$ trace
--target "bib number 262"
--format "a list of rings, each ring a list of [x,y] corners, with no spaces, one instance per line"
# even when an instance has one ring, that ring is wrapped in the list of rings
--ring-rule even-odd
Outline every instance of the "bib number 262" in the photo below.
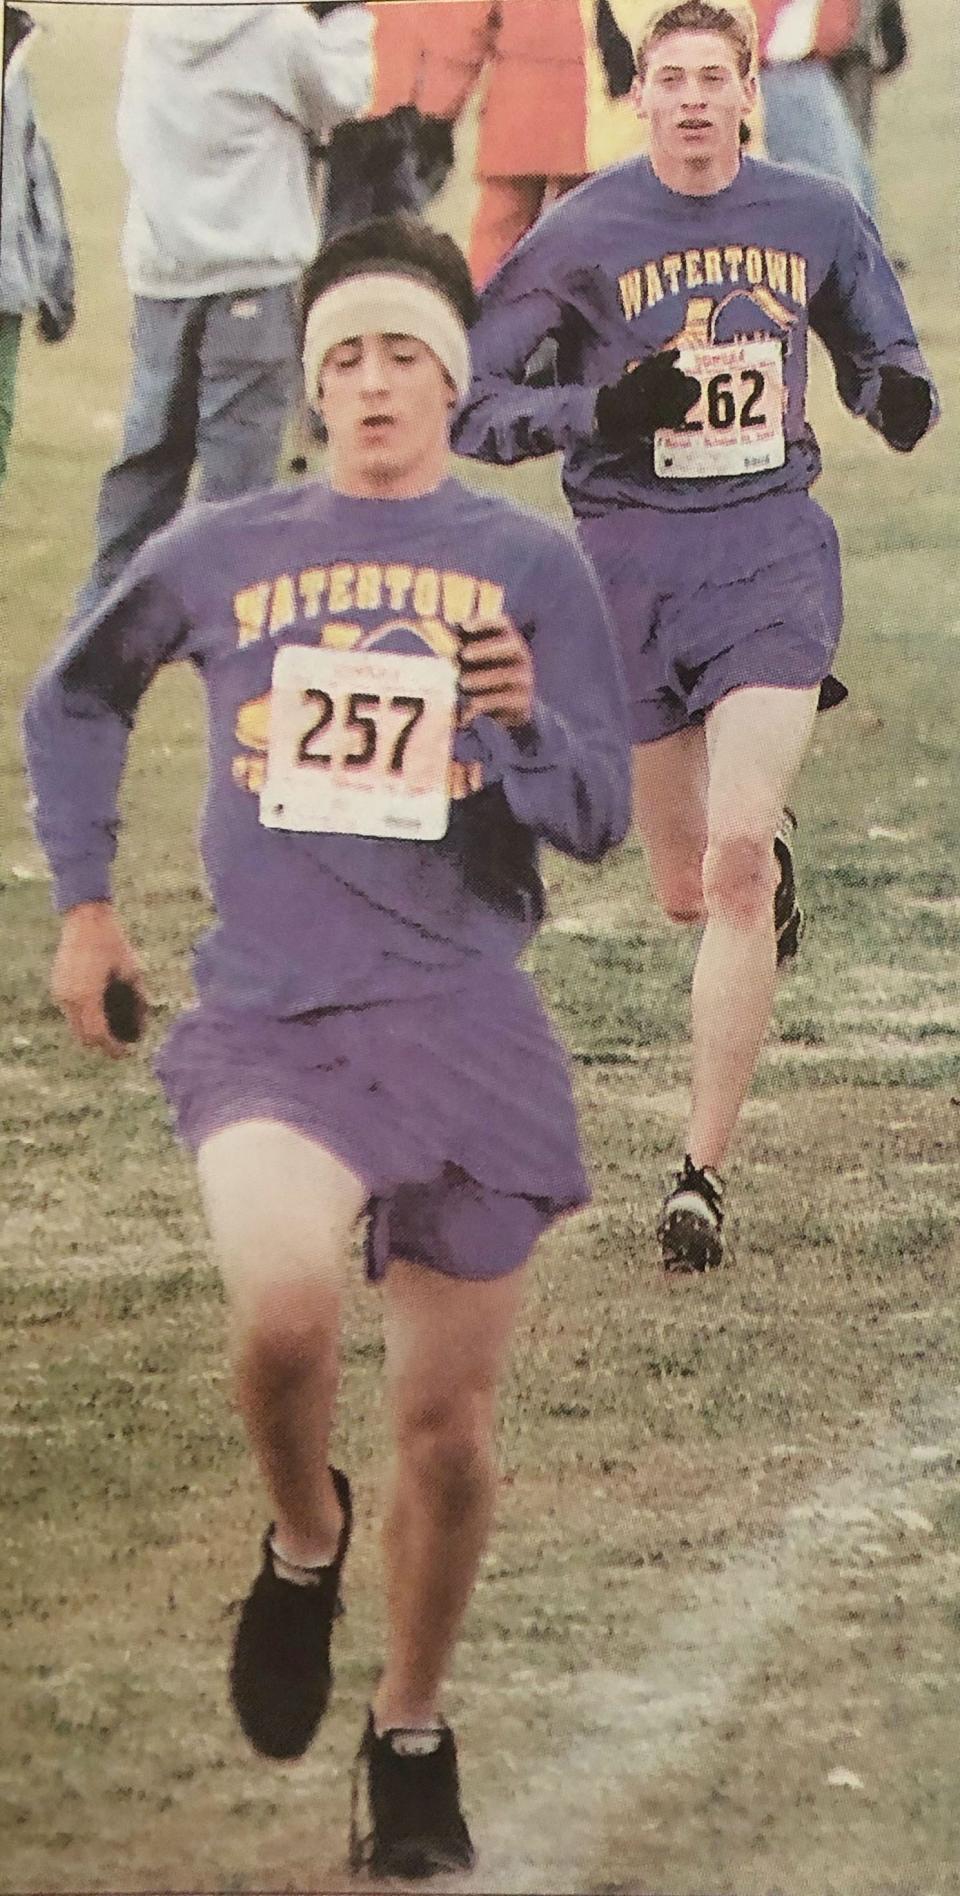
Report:
[[[783,465],[785,457],[783,364],[780,343],[774,338],[746,339],[738,343],[683,349],[678,365],[699,381],[702,394],[680,429],[659,429],[654,442],[654,471],[662,479],[695,479],[756,474]]]

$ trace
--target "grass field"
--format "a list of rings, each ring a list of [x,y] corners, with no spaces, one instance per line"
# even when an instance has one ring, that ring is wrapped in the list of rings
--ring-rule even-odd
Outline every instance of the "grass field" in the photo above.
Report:
[[[595,1204],[543,1244],[503,1405],[501,1514],[449,1693],[481,1864],[470,1888],[602,1896],[943,1896],[960,1888],[960,1398],[957,1394],[960,1071],[957,484],[958,272],[949,230],[956,74],[943,0],[911,0],[914,60],[882,97],[879,168],[891,247],[910,257],[909,297],[941,384],[948,420],[912,460],[894,456],[840,413],[819,363],[813,400],[829,471],[817,493],[838,519],[846,558],[848,706],[823,720],[797,795],[809,932],[797,971],[786,980],[731,1172],[734,1267],[703,1283],[665,1281],[656,1263],[651,1220],[681,1139],[687,1075],[686,1000],[693,947],[654,915],[636,848],[589,872],[550,860],[551,917],[531,960],[570,1046],[593,1164]],[[343,1887],[348,1768],[380,1652],[376,1531],[383,1452],[376,1299],[356,1288],[336,1442],[360,1501],[332,1712],[311,1754],[290,1770],[254,1762],[232,1724],[223,1687],[232,1611],[252,1575],[264,1509],[228,1397],[220,1304],[188,1164],[174,1146],[146,1056],[109,1070],[71,1047],[45,993],[55,934],[44,867],[28,828],[17,734],[18,703],[85,570],[98,478],[113,449],[126,386],[125,299],[116,258],[123,190],[111,132],[124,9],[44,3],[34,89],[63,174],[79,259],[80,325],[62,349],[25,345],[10,476],[0,503],[4,801],[0,842],[0,961],[4,1231],[0,1651],[0,1892],[334,1890]],[[128,776],[119,902],[148,963],[154,1008],[151,1048],[189,991],[188,945],[206,917],[192,841],[201,765],[201,706],[191,678],[169,674],[148,699]],[[503,483],[524,499],[557,509],[555,469],[538,464]],[[459,178],[439,212],[462,235],[470,186]]]

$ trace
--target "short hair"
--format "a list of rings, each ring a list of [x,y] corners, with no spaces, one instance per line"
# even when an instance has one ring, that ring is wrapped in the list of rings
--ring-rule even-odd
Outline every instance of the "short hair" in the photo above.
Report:
[[[755,16],[751,10],[719,4],[717,0],[679,0],[654,16],[637,48],[636,61],[638,74],[643,77],[649,53],[656,44],[675,33],[685,31],[718,33],[727,39],[736,51],[738,68],[741,78],[747,78],[756,65],[758,41]]]
[[[467,329],[476,319],[479,305],[465,257],[454,239],[409,212],[371,218],[344,231],[325,245],[305,273],[303,291],[304,324],[314,301],[326,290],[351,277],[368,273],[408,275],[439,290],[449,300]]]

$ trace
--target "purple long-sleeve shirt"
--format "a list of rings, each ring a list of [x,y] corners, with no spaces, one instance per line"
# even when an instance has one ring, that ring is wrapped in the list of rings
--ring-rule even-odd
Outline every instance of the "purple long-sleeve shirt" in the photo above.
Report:
[[[540,839],[577,858],[594,861],[624,836],[629,820],[629,752],[622,677],[593,571],[568,537],[544,520],[449,480],[425,497],[387,502],[348,497],[318,483],[193,510],[148,543],[93,614],[74,624],[32,691],[23,720],[39,837],[54,870],[57,907],[108,898],[118,834],[117,797],[137,704],[159,667],[173,660],[189,660],[205,682],[208,709],[209,773],[200,846],[218,921],[196,952],[200,996],[227,1007],[285,1017],[321,1007],[450,991],[478,961],[514,961],[544,913],[536,847]],[[483,765],[484,789],[452,804],[447,834],[435,843],[264,828],[259,811],[273,661],[281,644],[429,650],[475,612],[507,611],[530,643],[537,686],[532,724],[515,733],[483,715],[456,737],[455,756]]]
[[[818,444],[805,412],[809,328],[821,338],[832,357],[839,394],[850,411],[878,428],[879,369],[894,364],[928,383],[937,415],[935,391],[899,287],[874,226],[844,186],[746,156],[732,184],[708,197],[677,194],[661,182],[644,156],[600,172],[550,208],[507,259],[484,292],[479,319],[471,334],[475,381],[453,432],[458,453],[504,464],[561,450],[565,491],[576,516],[590,518],[627,505],[686,510],[717,508],[770,492],[806,490],[821,471]],[[629,364],[689,341],[722,344],[748,337],[777,338],[784,350],[786,456],[783,465],[748,474],[692,479],[658,478],[649,440],[627,450],[605,446],[593,427],[598,389],[615,383]],[[550,337],[558,345],[556,386],[525,386],[524,371],[539,345]]]

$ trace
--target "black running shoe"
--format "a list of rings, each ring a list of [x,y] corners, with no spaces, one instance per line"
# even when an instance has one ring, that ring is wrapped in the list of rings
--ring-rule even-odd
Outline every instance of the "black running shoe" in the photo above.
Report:
[[[805,915],[796,898],[794,866],[791,839],[797,827],[797,818],[792,810],[784,808],[780,825],[775,835],[773,847],[779,870],[779,879],[774,898],[774,921],[776,937],[776,958],[778,968],[796,956],[805,926]]]
[[[676,1175],[675,1184],[664,1201],[657,1229],[664,1269],[670,1272],[703,1272],[721,1265],[723,1255],[722,1231],[724,1183],[718,1174],[708,1168],[694,1166],[689,1155],[685,1155],[683,1169]]]
[[[244,1603],[235,1635],[229,1675],[230,1695],[242,1729],[256,1751],[274,1759],[298,1759],[307,1749],[327,1708],[332,1680],[329,1652],[332,1626],[339,1607],[339,1580],[351,1533],[352,1509],[348,1479],[339,1469],[330,1470],[344,1515],[337,1555],[329,1567],[319,1568],[317,1581],[303,1586],[279,1577],[275,1569],[269,1527],[263,1539],[263,1565]]]
[[[374,1875],[420,1879],[437,1873],[471,1869],[477,1859],[461,1808],[456,1746],[452,1731],[445,1723],[435,1732],[396,1729],[377,1737],[370,1712],[356,1759],[351,1787],[350,1868],[355,1873],[365,1869]],[[365,1773],[370,1834],[361,1838],[358,1827],[359,1779]]]

